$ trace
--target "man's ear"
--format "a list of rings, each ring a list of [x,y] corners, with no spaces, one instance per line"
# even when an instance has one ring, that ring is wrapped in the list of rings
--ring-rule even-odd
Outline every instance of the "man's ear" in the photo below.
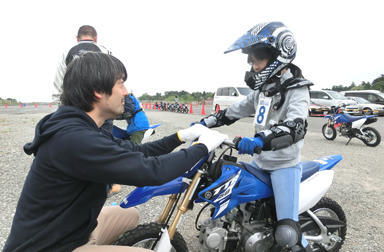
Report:
[[[97,35],[96,35],[93,40],[94,40],[95,43],[97,43]]]
[[[94,95],[98,100],[101,100],[102,98],[102,93],[96,92],[95,90]]]
[[[77,43],[78,42],[80,41],[80,37],[78,36],[76,36]]]

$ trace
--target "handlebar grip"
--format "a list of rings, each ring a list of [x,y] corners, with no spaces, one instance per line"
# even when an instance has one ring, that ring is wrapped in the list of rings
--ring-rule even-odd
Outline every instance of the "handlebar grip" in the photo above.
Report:
[[[238,145],[242,138],[238,136],[236,136],[233,140],[234,146],[235,144],[235,149],[238,150]]]
[[[235,149],[238,150],[238,145],[242,138],[243,137],[236,136],[233,140],[234,146],[235,144]],[[259,154],[262,152],[262,148],[261,148],[258,146],[254,148],[254,153]]]
[[[258,146],[254,148],[254,153],[259,154],[262,152],[262,149]]]

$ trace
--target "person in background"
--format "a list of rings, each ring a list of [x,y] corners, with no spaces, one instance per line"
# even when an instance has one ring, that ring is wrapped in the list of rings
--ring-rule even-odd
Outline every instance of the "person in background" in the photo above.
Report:
[[[138,100],[132,93],[125,97],[124,113],[118,116],[115,120],[126,120],[127,126],[123,136],[119,135],[121,134],[115,135],[115,131],[112,131],[116,137],[124,139],[126,138],[132,141],[137,144],[140,144],[142,141],[145,133],[150,127],[148,118],[143,110],[139,100]],[[115,125],[113,129],[115,130]]]
[[[112,133],[115,137],[126,140],[129,140],[137,144],[141,144],[145,133],[150,127],[148,118],[142,108],[138,99],[131,93],[125,97],[124,112],[115,119],[118,120],[126,120],[127,124],[126,131],[114,125],[113,126]],[[109,193],[109,197],[121,191],[121,186],[117,184],[113,184]]]
[[[140,214],[136,208],[123,209],[119,206],[104,206],[107,195],[107,185],[114,183],[136,186],[160,185],[177,178],[190,169],[202,158],[221,144],[228,136],[200,125],[196,125],[156,141],[139,145],[113,137],[111,133],[101,128],[105,121],[114,118],[123,113],[125,98],[128,94],[124,83],[127,78],[127,72],[123,64],[114,56],[101,53],[88,52],[73,60],[68,66],[64,79],[60,106],[57,111],[46,116],[37,124],[33,141],[23,146],[26,154],[35,156],[25,181],[17,206],[10,233],[3,249],[4,252],[33,251],[73,251],[77,252],[92,251],[149,251],[144,249],[110,245],[123,233],[137,225]],[[187,148],[172,152],[177,147],[183,143],[197,139],[197,142]]]
[[[302,149],[307,128],[307,121],[309,102],[309,86],[314,85],[304,78],[300,68],[291,63],[296,55],[296,42],[290,30],[282,22],[270,22],[256,25],[234,43],[225,53],[241,49],[248,57],[248,62],[251,66],[251,70],[245,73],[245,82],[253,91],[244,100],[203,119],[202,123],[210,127],[215,127],[232,124],[240,118],[247,117],[254,114],[253,126],[255,130],[255,136],[242,138],[238,144],[239,154],[247,154],[254,155],[255,148],[263,151],[256,156],[251,163],[256,169],[261,169],[269,173],[271,178],[275,201],[277,218],[278,222],[274,236],[276,243],[272,251],[280,251],[284,248],[290,247],[292,251],[312,251],[312,249],[302,234],[298,220],[299,191],[302,172],[302,168],[300,164]]]
[[[70,49],[70,50],[63,53],[62,57],[58,65],[54,79],[54,89],[55,91],[52,97],[55,102],[60,102],[60,96],[62,92],[63,79],[68,65],[74,58],[78,57],[83,53],[90,51],[97,52],[102,52],[108,54],[113,54],[107,48],[101,45],[97,44],[97,33],[95,28],[89,25],[82,25],[78,30],[77,37],[76,35],[77,44]]]

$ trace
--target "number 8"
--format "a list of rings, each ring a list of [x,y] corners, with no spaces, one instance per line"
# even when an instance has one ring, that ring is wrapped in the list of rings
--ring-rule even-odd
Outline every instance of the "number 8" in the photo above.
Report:
[[[266,110],[265,106],[261,106],[259,110],[257,118],[257,122],[260,124],[264,119],[264,114]]]

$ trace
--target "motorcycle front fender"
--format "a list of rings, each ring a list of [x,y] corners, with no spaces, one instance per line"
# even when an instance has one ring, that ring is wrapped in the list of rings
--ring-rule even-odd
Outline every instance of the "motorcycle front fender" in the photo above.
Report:
[[[126,196],[126,198],[119,204],[123,208],[127,208],[142,204],[146,202],[150,199],[156,196],[182,193],[186,188],[186,183],[184,182],[182,177],[179,177],[165,184],[157,186],[151,186],[139,187],[134,190]]]

